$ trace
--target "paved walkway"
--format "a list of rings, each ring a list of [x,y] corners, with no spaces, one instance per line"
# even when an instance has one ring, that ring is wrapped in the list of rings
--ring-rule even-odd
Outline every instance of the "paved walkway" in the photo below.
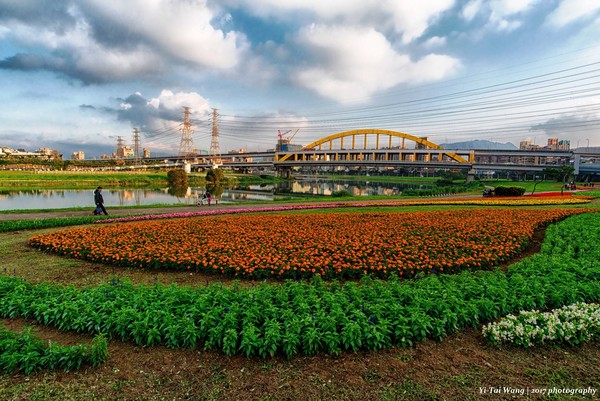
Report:
[[[136,208],[111,208],[108,204],[106,207],[109,215],[114,216],[157,214],[193,212],[203,210],[248,208],[257,209],[283,205],[297,205],[305,203],[281,203],[260,204],[242,204],[238,203],[232,204],[227,204],[196,206],[172,206],[158,207]],[[0,221],[15,220],[29,220],[68,217],[77,217],[92,216],[93,209],[91,207],[89,211],[75,210],[52,210],[37,212],[11,213],[0,213]]]
[[[248,208],[255,209],[268,208],[276,206],[314,204],[318,202],[313,201],[311,202],[279,202],[255,204],[237,203],[231,203],[214,205],[192,206],[172,206],[156,207],[134,208],[112,208],[107,204],[107,210],[110,215],[115,216],[138,215],[156,214],[179,213],[192,212],[211,209],[229,209]],[[15,220],[29,220],[68,217],[77,217],[92,216],[93,209],[90,206],[90,210],[51,210],[39,212],[9,213],[0,213],[0,221]],[[359,200],[345,201],[341,199],[332,198],[322,203],[375,203],[391,201],[396,201],[401,202],[406,199],[395,198],[387,200],[381,199],[371,200],[367,199],[358,201]],[[482,196],[477,194],[456,194],[444,196],[444,198],[476,198]],[[595,199],[594,203],[600,202],[600,199]]]

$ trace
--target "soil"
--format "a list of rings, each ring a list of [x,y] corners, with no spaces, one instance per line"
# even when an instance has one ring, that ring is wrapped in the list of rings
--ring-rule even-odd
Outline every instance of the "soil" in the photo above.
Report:
[[[48,392],[64,399],[146,400],[150,399],[187,400],[379,400],[468,400],[541,399],[530,393],[536,389],[553,388],[600,388],[600,351],[596,343],[574,348],[549,348],[523,349],[512,347],[498,349],[485,345],[480,330],[468,329],[449,336],[440,342],[426,340],[409,349],[395,347],[375,352],[359,352],[333,356],[321,355],[287,360],[279,358],[260,360],[240,356],[228,357],[218,353],[198,350],[173,350],[161,347],[146,348],[111,340],[109,347],[110,359],[98,368],[88,368],[68,373],[62,371],[27,375],[0,376],[0,387],[22,390],[12,394],[11,400],[28,399],[37,392]],[[91,338],[36,326],[37,336],[66,344],[88,343]],[[21,320],[3,320],[3,324],[16,331],[31,323]],[[529,396],[517,397],[512,392],[529,390]]]

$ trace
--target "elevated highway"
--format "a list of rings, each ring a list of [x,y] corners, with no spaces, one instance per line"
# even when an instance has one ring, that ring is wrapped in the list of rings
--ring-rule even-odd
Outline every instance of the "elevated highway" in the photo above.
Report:
[[[289,148],[278,151],[256,152],[233,154],[222,154],[212,159],[205,155],[196,158],[192,163],[194,168],[199,169],[209,168],[216,163],[226,168],[248,171],[259,169],[273,169],[288,175],[292,169],[326,169],[368,167],[366,168],[401,168],[466,170],[472,173],[491,171],[539,172],[546,168],[564,165],[573,165],[577,171],[588,174],[600,174],[600,148],[590,148],[581,153],[571,150],[558,150],[538,149],[534,150],[462,149],[446,149],[428,140],[401,132],[368,128],[341,132],[327,136],[303,147]]]

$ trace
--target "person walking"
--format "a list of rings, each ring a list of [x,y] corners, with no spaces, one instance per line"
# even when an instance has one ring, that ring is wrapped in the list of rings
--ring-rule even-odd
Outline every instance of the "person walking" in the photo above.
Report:
[[[197,205],[199,206],[203,206],[205,201],[207,201],[207,192],[205,192],[201,195],[203,196],[197,201]]]
[[[93,213],[96,215],[103,213],[107,216],[108,214],[104,206],[104,202],[103,197],[101,193],[102,192],[102,188],[100,185],[94,192],[94,201],[96,205],[96,208]]]

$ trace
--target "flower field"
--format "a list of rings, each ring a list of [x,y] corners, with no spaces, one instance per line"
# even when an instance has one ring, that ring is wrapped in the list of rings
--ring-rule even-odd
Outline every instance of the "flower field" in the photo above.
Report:
[[[19,277],[0,276],[0,317],[33,319],[41,324],[79,333],[105,334],[109,340],[131,341],[137,345],[218,350],[227,355],[239,354],[266,358],[281,355],[291,358],[296,356],[384,349],[394,345],[408,347],[426,338],[440,339],[463,328],[475,327],[523,310],[554,309],[580,302],[593,303],[600,301],[600,278],[597,273],[600,254],[597,239],[600,232],[600,212],[572,217],[549,227],[540,253],[520,261],[503,270],[498,269],[473,273],[466,271],[451,275],[429,275],[418,280],[399,280],[396,276],[382,281],[365,276],[360,282],[325,281],[318,275],[309,280],[274,283],[262,282],[255,286],[223,285],[219,283],[190,287],[160,284],[137,285],[114,278],[109,283],[81,288],[44,283],[34,285]],[[514,218],[547,220],[569,211],[546,211],[540,213],[514,214]],[[498,216],[513,216],[512,210],[498,210]],[[441,219],[445,214],[431,213],[430,219]],[[120,227],[141,228],[137,223]],[[470,220],[470,213],[463,212],[465,221]],[[393,213],[380,215],[391,220]],[[410,213],[424,219],[428,216]],[[353,220],[359,222],[359,214]]]
[[[39,249],[100,263],[146,269],[172,269],[211,272],[249,278],[299,278],[317,275],[329,278],[357,278],[367,274],[383,277],[393,276],[412,277],[420,273],[457,272],[461,270],[489,268],[515,258],[528,243],[535,228],[584,211],[579,209],[523,210],[522,209],[492,209],[409,212],[384,212],[288,215],[248,214],[136,222],[70,229],[31,237],[30,245]]]
[[[494,207],[513,206],[540,206],[563,205],[579,205],[592,202],[593,196],[579,196],[575,198],[558,194],[551,195],[553,196],[539,197],[525,196],[521,197],[469,198],[442,198],[416,199],[396,201],[362,202],[317,203],[267,207],[260,208],[260,212],[281,212],[297,210],[334,209],[341,208],[382,207],[415,206],[490,206]],[[255,213],[257,209],[241,207],[228,209],[207,209],[194,212],[185,212],[166,214],[155,214],[112,218],[95,220],[95,223],[101,224],[118,222],[152,220],[170,218],[193,217],[229,214]]]

